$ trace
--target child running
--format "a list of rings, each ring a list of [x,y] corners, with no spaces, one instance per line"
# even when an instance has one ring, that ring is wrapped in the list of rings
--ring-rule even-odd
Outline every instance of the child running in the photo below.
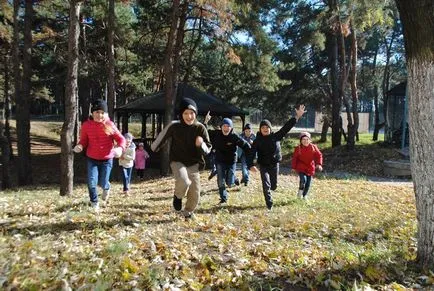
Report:
[[[173,201],[173,206],[176,211],[182,211],[182,200],[184,196],[188,196],[184,209],[184,216],[187,220],[193,217],[193,213],[199,203],[200,195],[200,177],[199,168],[205,164],[204,158],[210,151],[211,145],[207,131],[204,125],[197,121],[198,108],[194,100],[187,98],[181,100],[179,107],[180,121],[174,121],[163,129],[151,146],[152,151],[157,151],[163,146],[165,142],[171,139],[170,152],[170,166],[175,179],[175,187]]]
[[[242,149],[243,148],[238,148],[237,153],[241,163],[242,178],[241,183],[242,183],[246,186],[248,185],[249,181],[249,170],[247,166],[247,152]],[[256,135],[253,133],[252,129],[251,124],[247,123],[243,129],[243,133],[239,136],[243,139],[251,145],[252,145],[254,140],[256,139]]]
[[[221,126],[221,130],[216,132],[212,145],[213,149],[215,149],[216,157],[215,155],[217,170],[217,182],[219,190],[220,200],[220,204],[226,203],[228,199],[228,193],[226,189],[226,183],[230,188],[236,184],[235,178],[236,162],[237,154],[236,156],[237,146],[247,152],[250,148],[250,144],[248,143],[238,135],[233,132],[233,121],[229,118],[224,118]]]
[[[106,202],[108,199],[110,191],[110,184],[109,180],[113,164],[113,157],[119,158],[126,147],[126,143],[125,139],[120,132],[109,118],[107,113],[108,111],[107,103],[102,99],[98,99],[91,104],[91,110],[92,114],[90,118],[82,124],[80,139],[78,143],[73,149],[76,154],[86,149],[87,163],[87,183],[91,205],[96,211],[99,210],[99,205],[96,187],[99,185],[103,189],[102,200]]]
[[[119,164],[121,168],[123,185],[123,194],[127,196],[129,193],[132,173],[135,157],[136,149],[135,151],[136,146],[133,142],[133,137],[130,133],[126,133],[125,132],[124,137],[126,140],[126,149],[123,153],[121,157],[119,159]]]
[[[136,156],[135,163],[135,165],[136,173],[140,180],[143,180],[144,178],[144,171],[146,167],[146,163],[148,158],[150,157],[148,153],[144,148],[144,143],[142,142],[141,141],[138,145],[135,156]]]
[[[257,163],[259,164],[262,184],[263,192],[267,208],[271,210],[273,206],[272,192],[277,188],[277,179],[279,172],[279,162],[282,160],[280,142],[306,111],[304,105],[300,105],[296,110],[296,115],[287,121],[281,129],[276,132],[272,131],[271,123],[269,120],[265,119],[260,122],[260,130],[257,134],[252,146],[252,148],[248,155],[247,163],[250,170],[255,172],[259,170],[253,165],[254,158],[257,153]]]
[[[309,132],[301,132],[299,137],[300,139],[300,145],[295,148],[292,158],[292,169],[298,173],[300,181],[299,182],[299,190],[297,196],[299,198],[307,199],[308,197],[309,189],[312,182],[312,179],[315,173],[315,169],[322,172],[322,165],[323,161],[322,154],[318,147],[311,142],[311,136]]]

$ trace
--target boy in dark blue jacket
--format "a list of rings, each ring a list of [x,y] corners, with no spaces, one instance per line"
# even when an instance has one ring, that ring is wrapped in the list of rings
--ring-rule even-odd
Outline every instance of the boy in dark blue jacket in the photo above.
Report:
[[[257,168],[253,165],[253,161],[256,154],[257,154],[257,164],[259,164],[263,191],[264,196],[267,208],[271,210],[273,205],[273,201],[271,191],[274,191],[277,187],[277,177],[279,173],[279,162],[282,160],[280,142],[306,111],[304,105],[300,105],[298,109],[296,109],[296,116],[287,121],[281,129],[276,132],[272,131],[270,120],[265,119],[260,122],[260,130],[257,134],[255,139],[252,145],[252,149],[249,151],[247,163],[250,170],[256,172]]]
[[[217,168],[217,181],[219,189],[220,199],[220,204],[226,203],[228,198],[228,193],[226,189],[226,184],[231,188],[235,183],[236,158],[237,146],[240,147],[247,152],[250,150],[250,145],[238,135],[233,132],[233,124],[232,120],[228,118],[224,118],[222,122],[221,129],[220,131],[215,131],[212,146],[215,151],[215,160]]]

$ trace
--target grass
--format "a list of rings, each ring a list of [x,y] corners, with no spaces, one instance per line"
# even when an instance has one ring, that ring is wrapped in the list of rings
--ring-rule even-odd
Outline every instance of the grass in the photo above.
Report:
[[[83,177],[83,158],[77,156],[74,194],[70,197],[59,197],[59,184],[53,183],[55,171],[35,186],[4,191],[0,197],[0,286],[7,290],[54,290],[70,288],[84,290],[202,290],[276,290],[337,289],[344,290],[370,288],[381,290],[401,290],[432,286],[433,274],[419,274],[413,264],[416,254],[416,213],[413,189],[408,186],[371,182],[364,179],[337,179],[325,176],[314,180],[311,200],[305,201],[296,199],[297,177],[283,171],[279,178],[279,187],[273,195],[275,206],[271,212],[267,212],[261,189],[259,174],[255,173],[250,186],[230,189],[229,204],[223,207],[217,206],[218,191],[215,179],[208,182],[206,171],[201,174],[203,188],[200,205],[193,220],[186,221],[172,209],[173,181],[171,177],[160,177],[151,169],[145,181],[134,181],[131,196],[127,198],[121,195],[122,185],[115,180],[112,184],[112,197],[109,204],[98,213],[92,212],[87,204],[88,196]],[[40,167],[49,163],[47,157],[57,155],[44,153],[38,161]],[[35,178],[44,172],[34,170]]]

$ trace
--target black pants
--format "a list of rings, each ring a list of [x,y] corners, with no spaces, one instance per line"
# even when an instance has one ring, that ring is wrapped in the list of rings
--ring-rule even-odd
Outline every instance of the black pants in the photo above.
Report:
[[[277,177],[279,173],[279,163],[275,163],[277,164],[267,165],[260,165],[260,170],[263,192],[266,204],[268,208],[272,208],[273,202],[271,191],[272,191],[276,190],[277,186]]]

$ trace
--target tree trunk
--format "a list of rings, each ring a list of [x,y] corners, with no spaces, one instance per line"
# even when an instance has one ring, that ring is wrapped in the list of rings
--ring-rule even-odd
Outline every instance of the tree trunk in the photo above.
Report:
[[[73,179],[74,175],[73,166],[74,162],[72,148],[72,143],[74,139],[74,131],[77,115],[77,109],[78,91],[77,86],[78,64],[78,46],[80,30],[79,25],[79,18],[81,5],[81,1],[71,0],[70,3],[70,11],[68,49],[68,68],[65,93],[65,119],[62,127],[61,136],[61,177],[60,194],[61,196],[72,195],[73,191]]]
[[[352,30],[351,35],[351,74],[350,79],[352,102],[352,108],[353,122],[348,129],[347,148],[352,151],[355,147],[356,132],[357,132],[359,124],[358,107],[358,103],[357,80],[357,57],[358,59],[357,50],[357,41],[356,30],[353,23],[351,19],[351,26]]]
[[[31,89],[31,85],[32,69],[31,65],[32,47],[32,33],[33,11],[33,1],[27,0],[25,2],[24,27],[24,39],[23,62],[23,76],[21,84],[21,93],[17,100],[16,118],[17,141],[18,155],[18,185],[29,185],[33,183],[32,172],[31,154],[30,135],[30,111]]]
[[[326,142],[327,140],[327,138],[328,130],[330,126],[329,118],[325,113],[323,116],[323,123],[321,133],[321,137],[319,141],[320,142]]]
[[[195,20],[193,27],[194,28],[196,27],[196,23],[197,19],[199,19],[199,24],[197,29],[198,33],[198,34],[191,49],[189,50],[186,65],[186,72],[183,79],[183,83],[188,83],[192,70],[192,61],[194,54],[194,53],[201,42],[202,37],[202,33],[203,13],[203,9],[201,6],[199,15]]]
[[[4,91],[5,105],[4,116],[2,116],[2,120],[6,120],[4,125],[0,121],[0,145],[2,156],[1,155],[2,173],[2,189],[7,189],[11,187],[10,164],[9,162],[11,155],[10,151],[11,147],[10,142],[9,119],[10,112],[9,108],[9,58],[8,51],[4,57]],[[7,137],[9,133],[9,138]]]
[[[339,88],[338,57],[338,47],[337,32],[336,28],[332,28],[327,35],[328,55],[330,71],[331,94],[332,96],[332,147],[341,146],[341,135],[339,123],[340,114],[342,101],[339,92]],[[329,7],[331,22],[336,25],[338,23],[337,14],[337,4],[336,0],[329,0]]]
[[[165,85],[165,105],[164,126],[167,126],[173,119],[176,95],[176,82],[177,78],[176,73],[174,69],[174,64],[176,35],[179,21],[180,0],[173,0],[172,8],[171,21],[171,25],[168,37],[166,50],[164,67]],[[168,143],[163,150],[161,156],[161,166],[160,171],[162,175],[169,175],[170,170],[169,167],[169,150],[170,144]]]
[[[11,137],[10,130],[10,125],[11,107],[9,91],[10,91],[10,77],[9,66],[10,62],[9,57],[10,59],[9,52],[5,57],[4,65],[5,70],[4,77],[4,94],[5,102],[4,117],[5,121],[4,128],[4,135],[7,140],[9,147],[8,151],[9,155],[9,160],[14,158],[13,157],[13,153]]]
[[[108,23],[108,42],[107,46],[108,56],[108,94],[107,98],[108,110],[109,115],[114,121],[114,117],[113,115],[116,104],[116,100],[115,69],[115,62],[114,41],[115,19],[115,0],[109,0]]]
[[[428,270],[434,268],[434,226],[432,222],[434,218],[434,180],[427,178],[434,174],[434,153],[432,149],[434,145],[433,137],[434,133],[434,109],[432,105],[434,101],[434,40],[433,36],[434,28],[434,2],[430,0],[411,1],[401,0],[396,0],[400,15],[403,24],[408,76],[407,88],[409,105],[409,122],[411,169],[415,188],[418,230],[417,235],[418,242],[417,251],[417,258],[422,268]]]

